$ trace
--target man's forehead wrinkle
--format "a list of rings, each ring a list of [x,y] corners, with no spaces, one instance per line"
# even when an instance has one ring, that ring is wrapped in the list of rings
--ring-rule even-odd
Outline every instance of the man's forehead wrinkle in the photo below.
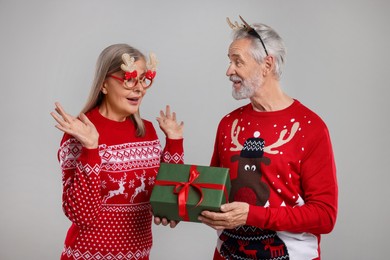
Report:
[[[228,56],[230,58],[241,58],[241,55],[236,53],[229,53]]]

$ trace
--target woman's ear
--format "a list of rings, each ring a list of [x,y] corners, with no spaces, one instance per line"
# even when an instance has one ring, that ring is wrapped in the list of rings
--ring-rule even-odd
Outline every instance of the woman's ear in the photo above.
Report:
[[[108,84],[105,82],[104,82],[101,88],[101,92],[104,94],[107,94],[107,90]]]

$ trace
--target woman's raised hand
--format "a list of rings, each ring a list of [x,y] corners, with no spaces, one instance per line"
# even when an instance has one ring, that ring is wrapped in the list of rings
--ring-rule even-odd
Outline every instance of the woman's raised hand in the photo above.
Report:
[[[58,124],[54,126],[63,132],[73,136],[75,138],[85,147],[89,149],[94,149],[98,147],[99,134],[96,129],[93,123],[87,118],[85,114],[81,113],[79,117],[74,117],[66,113],[62,107],[60,103],[56,102],[55,105],[55,111],[58,113],[52,112],[49,114],[55,119]]]
[[[170,106],[168,105],[166,106],[166,110],[165,112],[161,110],[160,115],[157,119],[159,126],[166,136],[171,139],[182,139],[183,137],[184,122],[178,123],[176,120],[176,113],[174,112],[171,113]]]

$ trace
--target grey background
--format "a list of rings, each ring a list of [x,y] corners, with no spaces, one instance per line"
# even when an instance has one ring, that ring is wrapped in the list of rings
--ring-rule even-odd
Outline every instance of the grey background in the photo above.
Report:
[[[70,224],[61,210],[61,176],[56,154],[62,134],[56,129],[49,112],[53,110],[55,101],[60,101],[70,113],[77,114],[86,100],[97,56],[103,48],[113,43],[127,42],[145,52],[154,51],[160,60],[156,82],[143,101],[142,116],[154,122],[161,108],[169,103],[178,114],[178,119],[185,121],[185,163],[208,165],[212,151],[216,127],[221,117],[233,109],[246,103],[233,100],[231,96],[231,84],[225,75],[228,64],[227,53],[231,32],[225,21],[227,16],[236,21],[241,14],[249,23],[262,22],[275,28],[285,40],[288,50],[287,62],[282,80],[284,90],[314,110],[327,122],[333,142],[339,181],[339,213],[336,227],[331,234],[322,236],[323,259],[384,259],[388,258],[389,210],[389,118],[388,113],[389,85],[389,2],[384,0],[349,0],[243,1],[217,0],[175,1],[84,1],[0,0],[0,80],[1,85],[0,106],[1,129],[0,142],[0,260],[36,259],[59,259],[66,232]],[[154,245],[150,259],[211,259],[216,239],[215,231],[199,223],[181,223],[176,229],[154,226]]]

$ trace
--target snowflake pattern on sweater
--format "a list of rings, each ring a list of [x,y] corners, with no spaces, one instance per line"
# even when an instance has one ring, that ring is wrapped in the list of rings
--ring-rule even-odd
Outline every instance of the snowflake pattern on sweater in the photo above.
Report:
[[[135,137],[135,126],[130,119],[123,122],[115,122],[103,117],[96,108],[87,113],[88,118],[93,122],[99,133],[99,147],[95,149],[84,149],[77,140],[65,134],[58,154],[63,176],[63,208],[65,215],[73,222],[67,234],[61,259],[95,259],[99,260],[126,259],[144,260],[149,258],[152,242],[151,224],[152,218],[149,200],[159,166],[161,161],[172,163],[183,163],[183,145],[182,140],[173,140],[167,139],[164,151],[162,149],[153,125],[149,121],[144,121],[146,132],[145,137]]]

